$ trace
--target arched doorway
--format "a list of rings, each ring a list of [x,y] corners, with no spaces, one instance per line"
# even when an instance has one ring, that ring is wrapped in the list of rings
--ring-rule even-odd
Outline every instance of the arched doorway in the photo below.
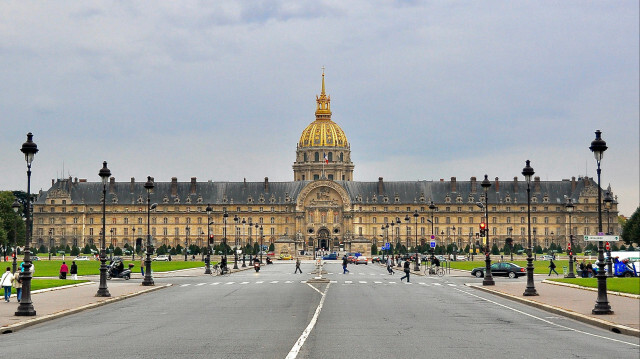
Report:
[[[318,245],[319,249],[323,249],[328,250],[330,249],[330,237],[329,232],[327,229],[323,228],[318,231]]]

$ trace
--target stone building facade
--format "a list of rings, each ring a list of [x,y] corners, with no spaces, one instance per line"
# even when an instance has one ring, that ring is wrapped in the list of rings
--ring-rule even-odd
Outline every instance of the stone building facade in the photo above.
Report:
[[[323,72],[321,95],[316,98],[315,120],[304,130],[298,142],[293,166],[294,182],[271,182],[266,178],[260,182],[198,182],[195,177],[184,183],[174,177],[168,182],[156,182],[149,198],[158,205],[151,215],[149,226],[156,245],[206,245],[208,232],[213,235],[214,245],[226,238],[229,246],[259,243],[274,243],[277,253],[294,253],[322,248],[329,251],[342,250],[369,254],[373,243],[380,247],[386,242],[412,247],[417,243],[428,243],[433,235],[437,243],[443,245],[454,243],[461,249],[475,241],[485,211],[475,203],[484,201],[485,193],[475,176],[463,182],[454,177],[437,181],[386,181],[382,178],[369,182],[353,181],[354,165],[351,161],[350,145],[344,132],[331,118],[330,99],[326,94]],[[51,189],[40,192],[34,207],[33,245],[95,245],[99,247],[102,224],[102,182],[66,178],[52,181]],[[531,184],[531,223],[534,244],[548,247],[553,243],[567,247],[570,216],[565,205],[570,199],[576,207],[571,216],[571,233],[576,237],[598,234],[597,185],[592,178],[584,177],[547,182],[535,177]],[[106,242],[115,246],[131,245],[147,234],[147,193],[143,181],[117,181],[112,177],[107,185],[106,204]],[[487,192],[489,241],[502,247],[508,238],[526,247],[527,233],[527,183],[515,177],[506,181],[494,177]],[[611,233],[619,235],[617,203],[615,199],[609,211],[603,211],[604,232],[610,217]],[[205,210],[209,204],[213,210],[209,217]]]

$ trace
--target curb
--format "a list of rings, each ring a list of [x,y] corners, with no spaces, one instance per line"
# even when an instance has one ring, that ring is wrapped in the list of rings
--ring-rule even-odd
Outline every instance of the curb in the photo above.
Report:
[[[550,284],[555,285],[564,286],[572,288],[586,290],[596,292],[599,290],[596,288],[586,287],[568,283],[559,282],[548,280],[543,280],[542,283]],[[611,291],[607,290],[607,294],[609,295],[613,295],[626,297],[636,299],[640,299],[640,295],[638,295],[627,293]]]
[[[40,293],[52,291],[66,289],[82,286],[94,284],[96,282],[88,281],[86,282],[80,283],[62,286],[41,289],[39,290],[31,291],[31,294],[35,294]],[[11,297],[15,297],[18,295],[16,294],[11,294]]]
[[[150,288],[137,292],[114,297],[98,302],[89,304],[74,308],[63,310],[62,311],[27,320],[0,328],[0,334],[8,334],[27,327],[80,312],[88,309],[92,309],[97,307],[116,302],[143,294],[162,289],[172,286],[172,284],[166,284],[166,285]]]
[[[501,297],[515,301],[540,309],[556,314],[559,314],[584,323],[605,329],[615,333],[619,333],[640,338],[640,330],[608,321],[590,317],[586,315],[571,311],[566,309],[545,304],[505,293],[474,284],[470,285],[465,283],[466,286],[490,293]]]

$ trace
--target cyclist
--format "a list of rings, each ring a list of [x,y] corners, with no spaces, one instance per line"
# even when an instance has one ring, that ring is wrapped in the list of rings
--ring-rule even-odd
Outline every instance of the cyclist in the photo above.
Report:
[[[228,271],[227,264],[227,260],[226,256],[223,256],[220,263],[220,267],[222,271],[222,273],[226,273],[224,272]]]
[[[440,260],[436,257],[433,258],[433,263],[436,267],[436,270],[439,266],[440,268]]]

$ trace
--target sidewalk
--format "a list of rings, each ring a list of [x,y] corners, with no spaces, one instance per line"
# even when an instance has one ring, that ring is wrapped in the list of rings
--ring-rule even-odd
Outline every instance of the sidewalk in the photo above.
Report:
[[[526,285],[521,282],[498,282],[493,286],[483,286],[479,283],[468,286],[478,289],[564,316],[618,333],[640,337],[640,300],[638,296],[621,294],[609,291],[607,295],[610,306],[614,313],[610,315],[595,315],[591,313],[597,298],[597,291],[569,286],[547,280],[534,283],[539,296],[523,296]]]

